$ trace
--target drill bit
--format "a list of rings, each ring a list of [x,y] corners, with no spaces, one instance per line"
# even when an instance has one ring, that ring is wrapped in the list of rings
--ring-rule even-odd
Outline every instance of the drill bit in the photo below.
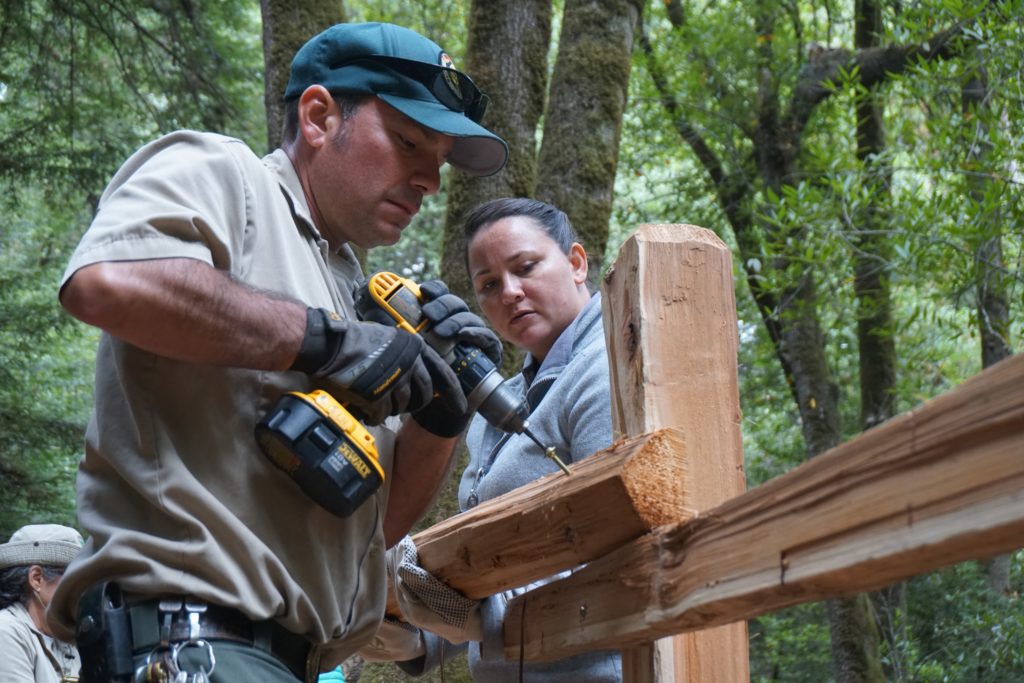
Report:
[[[566,476],[571,476],[572,473],[562,460],[558,457],[554,447],[550,446],[545,449],[545,455],[556,463]]]
[[[524,428],[524,433],[538,445],[543,451],[545,456],[553,460],[566,476],[571,476],[571,472],[562,460],[557,456],[556,449],[552,446],[545,446],[528,428]]]

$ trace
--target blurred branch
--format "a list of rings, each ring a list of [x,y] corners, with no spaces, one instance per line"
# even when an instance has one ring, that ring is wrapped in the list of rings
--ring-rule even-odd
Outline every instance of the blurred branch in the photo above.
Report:
[[[817,105],[839,91],[837,84],[843,73],[858,73],[858,83],[869,88],[905,71],[917,61],[930,61],[949,58],[959,55],[967,38],[965,30],[972,22],[959,22],[952,27],[934,34],[925,40],[915,44],[891,46],[883,46],[852,51],[841,48],[819,50],[801,69],[784,122],[784,128],[794,135],[800,135]]]

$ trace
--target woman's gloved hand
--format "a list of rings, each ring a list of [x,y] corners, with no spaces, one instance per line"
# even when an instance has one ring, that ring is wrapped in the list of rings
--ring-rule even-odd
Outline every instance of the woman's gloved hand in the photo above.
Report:
[[[468,598],[433,575],[419,564],[415,543],[409,536],[405,536],[398,544],[387,551],[386,560],[389,577],[393,585],[402,615],[409,623],[436,634],[453,644],[483,640],[479,600]]]

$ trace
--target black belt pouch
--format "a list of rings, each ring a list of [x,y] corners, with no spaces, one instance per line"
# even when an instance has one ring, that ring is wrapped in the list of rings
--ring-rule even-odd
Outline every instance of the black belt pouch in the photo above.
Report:
[[[133,671],[133,650],[130,617],[120,587],[114,582],[105,582],[91,587],[82,596],[79,602],[76,626],[76,640],[82,664],[80,682],[85,683],[131,682]]]

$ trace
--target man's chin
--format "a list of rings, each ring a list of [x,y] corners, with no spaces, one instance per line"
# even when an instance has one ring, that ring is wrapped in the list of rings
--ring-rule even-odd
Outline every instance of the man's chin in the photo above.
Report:
[[[390,246],[399,242],[402,234],[402,228],[392,227],[391,231],[385,233],[380,236],[380,240],[378,246]]]
[[[382,224],[371,234],[366,235],[362,240],[352,242],[357,246],[364,249],[368,249],[376,247],[394,245],[400,241],[403,230],[405,226],[399,226],[392,224]]]

